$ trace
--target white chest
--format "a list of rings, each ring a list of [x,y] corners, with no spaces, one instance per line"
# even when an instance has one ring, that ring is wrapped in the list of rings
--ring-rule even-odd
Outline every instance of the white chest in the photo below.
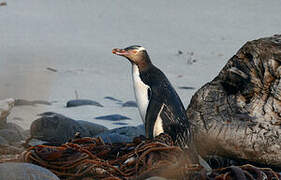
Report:
[[[132,69],[132,74],[134,90],[135,95],[136,99],[136,100],[140,114],[141,117],[144,123],[145,123],[145,118],[148,105],[149,104],[148,93],[149,86],[143,83],[140,77],[139,70],[137,66],[138,65],[133,64]]]
[[[160,116],[164,107],[164,104],[163,104],[158,114],[154,125],[153,132],[153,137],[157,136],[162,133],[164,132],[163,127],[163,122],[161,116]]]

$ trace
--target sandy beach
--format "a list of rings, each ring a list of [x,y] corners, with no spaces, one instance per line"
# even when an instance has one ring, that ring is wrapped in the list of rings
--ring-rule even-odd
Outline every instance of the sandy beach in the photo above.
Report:
[[[135,100],[132,85],[130,63],[123,58],[115,56],[111,53],[112,48],[122,48],[136,44],[144,46],[147,50],[154,64],[165,73],[177,91],[186,107],[195,91],[215,77],[228,60],[246,41],[281,33],[280,12],[281,2],[276,0],[268,1],[257,0],[239,1],[209,1],[205,0],[193,1],[180,0],[176,1],[165,1],[161,0],[149,1],[110,0],[96,1],[76,0],[60,1],[50,0],[46,1],[38,0],[15,0],[7,2],[7,6],[0,6],[0,99],[10,98],[32,100],[41,100],[53,102],[53,105],[18,106],[13,109],[7,121],[17,123],[26,130],[39,113],[50,111],[60,113],[75,119],[84,120],[101,124],[109,128],[120,127],[125,125],[116,125],[109,121],[93,119],[98,116],[113,114],[121,114],[132,119],[122,121],[129,125],[138,125],[142,123],[137,108],[129,107],[123,107],[117,102],[104,98],[108,96],[124,101]],[[64,107],[69,99],[75,99],[77,95],[81,98],[94,100],[100,103],[105,107],[85,106],[70,108]]]

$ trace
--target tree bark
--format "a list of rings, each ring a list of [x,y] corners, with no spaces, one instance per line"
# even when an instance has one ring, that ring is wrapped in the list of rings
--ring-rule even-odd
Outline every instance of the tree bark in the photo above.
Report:
[[[244,159],[250,161],[272,166],[281,167],[281,84],[280,80],[281,70],[281,35],[274,35],[274,36],[247,42],[227,63],[216,78],[199,89],[192,98],[190,104],[187,109],[187,115],[192,125],[192,129],[197,148],[201,155],[211,154],[238,159]]]

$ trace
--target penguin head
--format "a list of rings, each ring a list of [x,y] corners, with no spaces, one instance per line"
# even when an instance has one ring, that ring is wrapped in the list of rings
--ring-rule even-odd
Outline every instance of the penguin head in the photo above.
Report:
[[[133,45],[123,49],[116,48],[112,50],[112,53],[117,55],[125,57],[132,63],[137,65],[140,69],[145,68],[148,64],[152,64],[151,63],[150,59],[147,53],[145,48],[141,46],[137,45]]]

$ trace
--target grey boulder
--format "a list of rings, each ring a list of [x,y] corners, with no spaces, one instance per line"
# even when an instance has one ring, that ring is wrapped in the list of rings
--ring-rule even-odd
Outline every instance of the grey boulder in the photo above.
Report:
[[[43,141],[47,141],[48,142],[61,144],[66,142],[74,138],[76,132],[79,132],[81,137],[92,137],[109,129],[105,128],[107,127],[93,123],[81,120],[75,120],[60,114],[52,112],[46,112],[38,115],[41,116],[41,117],[34,121],[31,125],[30,133],[33,138]]]
[[[37,139],[54,143],[58,143],[61,144],[66,142],[73,138],[76,132],[80,132],[80,133],[82,137],[86,136],[90,136],[89,135],[88,131],[84,128],[76,121],[63,115],[57,113],[47,112],[39,115],[41,115],[41,117],[40,118],[32,122],[30,130],[31,136]]]
[[[119,128],[112,129],[100,134],[96,135],[96,137],[100,136],[106,142],[107,142],[111,141],[112,143],[115,142],[131,142],[135,136],[136,137],[137,137],[141,135],[145,135],[144,125],[140,125],[138,126],[127,126]]]
[[[78,123],[88,131],[89,135],[90,137],[91,135],[91,137],[103,132],[107,131],[109,129],[104,126],[99,124],[98,124],[82,120],[77,120]]]
[[[33,164],[27,163],[14,163],[8,162],[10,163],[1,163],[0,166],[0,179],[15,180],[59,180],[59,178],[57,176],[47,169]]]

